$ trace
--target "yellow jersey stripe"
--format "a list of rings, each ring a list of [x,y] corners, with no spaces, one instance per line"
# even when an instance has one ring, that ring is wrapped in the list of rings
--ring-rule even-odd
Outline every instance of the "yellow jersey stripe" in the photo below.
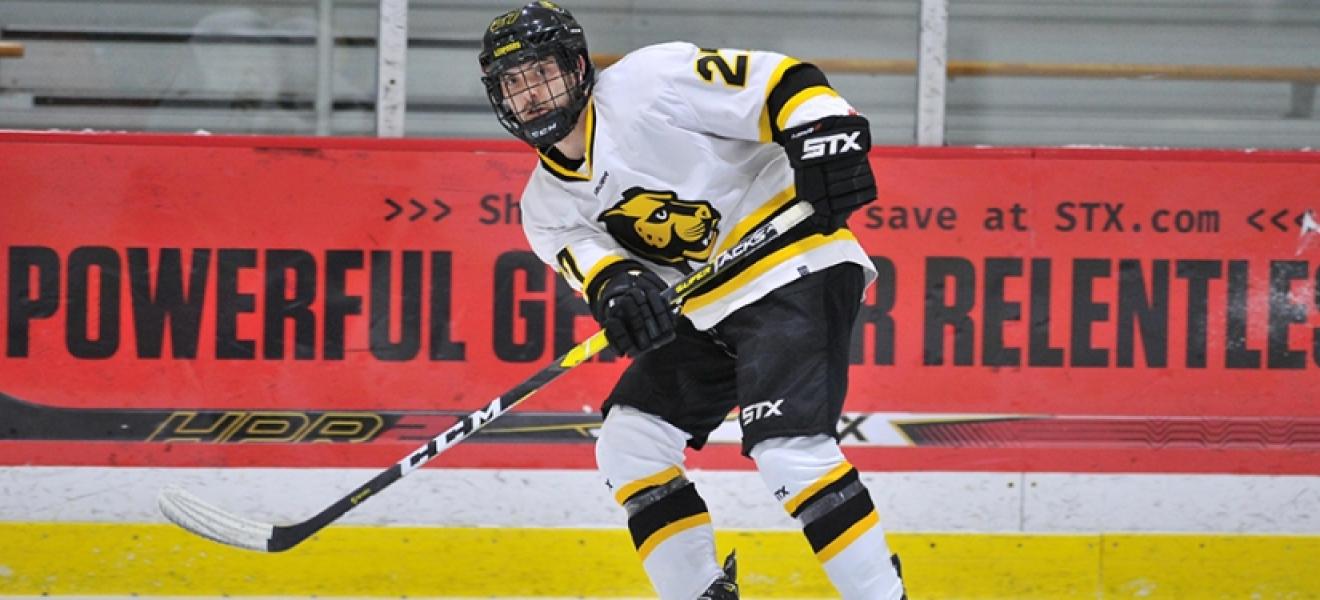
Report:
[[[584,162],[587,170],[586,173],[587,179],[590,180],[594,171],[594,164],[593,160],[595,136],[595,110],[594,97],[590,97],[586,108],[587,114],[585,120],[585,136],[586,142],[584,150]]]
[[[830,235],[816,234],[793,243],[761,259],[724,283],[702,294],[690,297],[685,303],[683,312],[690,313],[705,307],[733,293],[746,284],[793,257],[834,242],[857,239],[848,229],[841,229]]]
[[[789,201],[795,198],[796,194],[795,186],[791,185],[772,197],[762,206],[738,222],[729,233],[713,255],[718,256],[746,236],[751,230],[769,220],[770,216],[776,212]]]
[[[771,93],[780,82],[785,72],[794,65],[801,64],[798,60],[785,57],[776,67],[768,81],[764,90],[765,98],[762,105],[760,120],[760,143],[769,143],[773,141],[769,106],[769,97]]]
[[[785,127],[788,120],[794,111],[803,103],[813,98],[824,95],[839,97],[839,93],[827,86],[818,85],[806,88],[798,92],[784,104],[776,118],[776,127],[782,131]]]
[[[683,531],[711,523],[710,513],[700,513],[671,523],[658,530],[648,538],[638,549],[639,557],[644,561],[655,548],[666,540]]]
[[[621,506],[629,497],[646,488],[661,485],[673,479],[682,475],[682,470],[677,466],[672,466],[662,471],[644,478],[631,482],[619,488],[615,495],[616,500]]]
[[[589,269],[585,277],[581,283],[583,293],[589,288],[590,282],[604,269],[610,265],[624,260],[624,258],[618,255],[611,254],[599,261]]]
[[[556,255],[559,272],[577,286],[581,287],[585,285],[584,281],[585,277],[581,271],[576,258],[570,248],[566,246]]]
[[[873,509],[869,514],[850,527],[841,535],[816,554],[821,563],[826,563],[843,550],[864,533],[879,523],[878,512]]]
[[[538,149],[537,153],[542,162],[560,176],[565,178],[584,181],[589,181],[592,177],[593,166],[592,161],[592,151],[594,147],[594,97],[586,106],[585,131],[586,140],[584,164],[586,168],[585,174],[571,170],[559,164]]]
[[[803,503],[825,487],[841,478],[854,468],[853,466],[845,460],[825,475],[801,491],[791,499],[785,503],[785,509],[791,514],[796,512],[801,505]]]
[[[537,149],[537,153],[543,163],[561,177],[574,180],[589,181],[590,179],[589,171],[585,174],[570,170],[556,162],[551,158]]]

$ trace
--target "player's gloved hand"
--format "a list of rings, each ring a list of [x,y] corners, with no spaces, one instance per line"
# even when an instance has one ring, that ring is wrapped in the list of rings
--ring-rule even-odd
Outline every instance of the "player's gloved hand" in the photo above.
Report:
[[[621,354],[634,357],[672,341],[675,337],[676,318],[671,306],[663,298],[661,294],[667,286],[661,278],[637,264],[637,268],[618,272],[605,280],[591,305],[594,317],[604,330],[612,348]]]
[[[830,233],[842,227],[851,213],[876,199],[877,192],[873,173],[867,156],[871,145],[869,123],[865,118],[857,115],[828,117],[781,132],[779,139],[795,172],[795,184],[798,198],[812,203],[815,209],[813,220],[824,233]]]

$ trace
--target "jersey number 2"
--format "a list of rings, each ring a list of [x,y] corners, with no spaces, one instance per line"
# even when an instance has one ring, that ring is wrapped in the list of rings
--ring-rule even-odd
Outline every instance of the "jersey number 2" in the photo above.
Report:
[[[747,82],[749,59],[748,53],[735,55],[733,65],[715,49],[701,49],[701,55],[696,62],[696,71],[707,82],[714,83],[717,74],[723,81],[725,85],[736,87],[744,87]]]

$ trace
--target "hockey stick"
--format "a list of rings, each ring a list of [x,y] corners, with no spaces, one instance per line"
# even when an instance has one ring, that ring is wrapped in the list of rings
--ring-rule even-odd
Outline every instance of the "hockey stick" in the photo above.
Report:
[[[191,532],[220,543],[265,552],[279,552],[294,547],[360,504],[506,413],[558,376],[581,364],[605,349],[608,343],[603,330],[595,333],[556,360],[483,407],[462,418],[454,425],[356,489],[305,521],[289,525],[274,525],[251,520],[216,507],[177,486],[168,486],[159,493],[158,502],[160,510],[169,520]],[[695,290],[750,254],[766,246],[786,231],[808,218],[814,212],[810,204],[798,202],[745,236],[736,244],[664,292],[664,298],[677,306]]]

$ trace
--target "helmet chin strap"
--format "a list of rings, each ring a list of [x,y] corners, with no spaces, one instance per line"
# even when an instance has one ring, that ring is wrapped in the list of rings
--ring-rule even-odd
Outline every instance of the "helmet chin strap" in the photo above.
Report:
[[[569,119],[561,108],[522,124],[524,135],[524,139],[534,146],[539,147],[552,146],[559,142],[571,132],[568,123]]]

